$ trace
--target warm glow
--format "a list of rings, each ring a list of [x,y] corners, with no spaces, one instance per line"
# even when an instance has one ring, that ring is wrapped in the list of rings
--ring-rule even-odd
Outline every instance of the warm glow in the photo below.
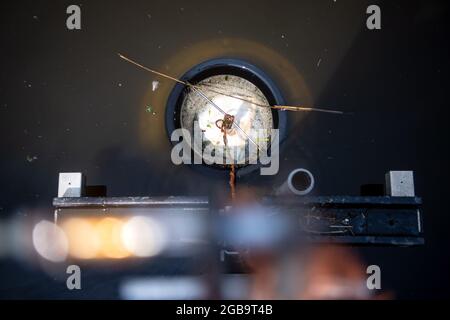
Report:
[[[124,226],[122,232],[122,239],[125,247],[137,257],[149,257],[158,254],[164,247],[166,240],[166,236],[164,231],[158,223],[149,217],[138,216],[130,219]]]
[[[96,224],[96,231],[101,240],[101,248],[100,253],[101,257],[118,259],[127,257],[131,254],[125,247],[122,241],[122,237],[121,236],[124,223],[123,221],[118,219],[109,217],[101,220]]]
[[[162,227],[158,222],[151,218],[143,216],[137,216],[130,218],[118,218],[114,217],[96,218],[69,218],[62,223],[62,228],[61,232],[67,236],[68,241],[69,253],[72,257],[80,259],[120,259],[133,256],[138,257],[150,257],[158,254],[163,250],[167,241],[166,233]]]
[[[63,223],[62,227],[66,234],[69,240],[69,251],[71,256],[82,259],[91,259],[96,257],[101,248],[102,243],[101,238],[97,232],[93,222],[86,219],[78,218],[70,218]]]

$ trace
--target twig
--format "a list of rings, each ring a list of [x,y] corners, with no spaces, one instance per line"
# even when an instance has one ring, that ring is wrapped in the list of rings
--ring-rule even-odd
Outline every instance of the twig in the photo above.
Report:
[[[318,108],[315,108],[299,106],[283,106],[275,105],[273,106],[256,103],[248,99],[246,99],[214,89],[212,89],[210,85],[206,85],[210,87],[206,89],[212,92],[244,101],[257,106],[264,107],[269,107],[275,109],[291,111],[316,112],[330,113],[337,114],[346,114],[341,111]],[[190,84],[189,82],[181,80],[158,71],[151,69],[140,64],[131,59],[126,57],[119,53],[118,52],[118,56],[122,59],[143,69],[147,71],[160,76],[195,89],[200,91],[201,86]]]

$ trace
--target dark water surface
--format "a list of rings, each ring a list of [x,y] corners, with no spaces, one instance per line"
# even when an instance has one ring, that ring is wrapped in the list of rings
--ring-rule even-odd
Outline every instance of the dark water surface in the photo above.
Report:
[[[381,265],[384,283],[400,298],[449,297],[448,204],[448,102],[447,97],[449,62],[447,25],[448,7],[445,1],[382,1],[382,30],[370,31],[365,27],[366,9],[372,1],[331,1],[78,1],[82,10],[82,31],[68,31],[65,25],[67,1],[2,1],[0,27],[1,40],[0,79],[0,217],[7,218],[35,211],[51,216],[51,200],[56,194],[59,171],[84,171],[90,184],[106,184],[110,195],[206,195],[227,190],[226,179],[207,176],[186,167],[173,165],[170,160],[170,146],[164,127],[165,100],[173,85],[120,60],[116,53],[121,52],[147,65],[178,76],[197,63],[216,57],[242,58],[267,71],[279,85],[288,103],[320,106],[354,112],[354,116],[339,116],[327,114],[289,114],[289,137],[282,147],[280,173],[272,177],[262,177],[255,173],[239,179],[238,185],[256,186],[266,192],[282,182],[290,171],[298,166],[307,168],[316,175],[316,194],[358,194],[360,184],[383,183],[384,173],[390,170],[415,170],[416,193],[424,198],[426,245],[419,248],[369,248],[360,250],[367,263]],[[47,276],[13,259],[3,259],[0,264],[0,297],[71,297],[60,281],[48,286]],[[91,274],[103,283],[85,290],[76,297],[116,297],[116,283],[105,275]],[[152,80],[160,80],[160,87],[154,94],[151,89]],[[149,105],[155,113],[146,112]]]

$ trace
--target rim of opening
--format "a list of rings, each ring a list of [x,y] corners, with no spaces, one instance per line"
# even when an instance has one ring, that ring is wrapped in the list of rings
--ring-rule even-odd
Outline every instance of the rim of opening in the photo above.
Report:
[[[266,98],[270,105],[283,105],[285,102],[280,90],[271,79],[264,71],[252,64],[240,59],[226,58],[218,58],[205,61],[195,66],[186,72],[181,78],[181,80],[195,84],[207,78],[217,75],[232,75],[244,78],[252,83],[259,88]],[[169,140],[173,131],[181,127],[181,108],[186,92],[186,86],[177,82],[169,95],[166,106],[165,117],[166,130]],[[280,110],[272,109],[272,114],[273,128],[278,130],[280,145],[286,137],[287,127],[287,118],[286,113]],[[200,167],[202,171],[209,171],[210,173],[229,174],[227,169],[216,166],[204,164],[200,165],[189,165],[195,168]],[[238,176],[246,174],[260,168],[261,164],[249,164],[236,170]],[[170,142],[174,145],[179,142]]]
[[[301,168],[294,170],[289,174],[288,180],[288,184],[289,188],[294,194],[299,195],[305,195],[311,192],[314,187],[315,181],[313,176],[311,172],[305,169]],[[298,185],[296,181],[294,181],[296,177],[301,179],[300,181],[300,185]]]

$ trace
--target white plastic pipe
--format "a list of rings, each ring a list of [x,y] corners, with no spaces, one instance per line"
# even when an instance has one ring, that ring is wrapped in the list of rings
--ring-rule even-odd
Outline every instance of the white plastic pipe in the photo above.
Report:
[[[314,187],[315,181],[313,176],[311,172],[303,168],[299,168],[292,171],[283,185],[280,186],[276,191],[276,195],[286,195],[292,193],[296,195],[306,195],[311,192]]]

